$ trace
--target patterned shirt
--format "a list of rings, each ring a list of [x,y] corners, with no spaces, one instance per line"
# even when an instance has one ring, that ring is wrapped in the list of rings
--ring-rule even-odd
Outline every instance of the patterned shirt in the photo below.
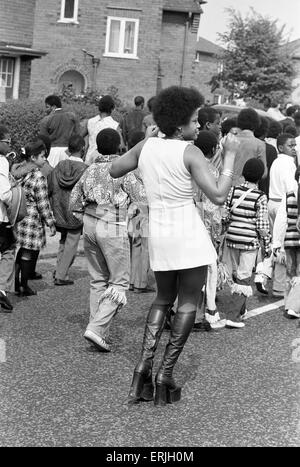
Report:
[[[89,204],[97,204],[97,216],[103,218],[104,214],[108,220],[107,213],[113,214],[114,218],[118,218],[120,222],[124,222],[127,215],[127,207],[131,201],[143,201],[144,193],[144,189],[140,179],[138,179],[132,172],[118,179],[114,179],[110,176],[109,171],[112,160],[118,157],[117,155],[105,156],[100,155],[92,165],[88,168],[72,190],[70,201],[70,207],[72,211],[83,212]]]
[[[224,206],[223,222],[228,224],[226,235],[226,242],[229,247],[244,250],[254,250],[259,248],[261,239],[265,253],[270,253],[271,249],[270,243],[271,239],[268,215],[267,196],[252,183],[246,182],[231,189]],[[246,192],[250,187],[252,190],[238,206],[234,208],[234,205],[241,195]]]

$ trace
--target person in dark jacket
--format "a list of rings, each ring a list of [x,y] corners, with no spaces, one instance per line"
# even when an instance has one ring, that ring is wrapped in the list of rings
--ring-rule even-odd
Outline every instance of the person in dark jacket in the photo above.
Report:
[[[74,282],[68,279],[68,271],[76,256],[78,245],[82,230],[82,223],[79,219],[75,217],[69,209],[69,200],[72,189],[77,182],[81,177],[87,167],[82,160],[84,153],[85,143],[84,138],[79,135],[74,135],[69,139],[68,149],[70,156],[67,160],[59,162],[52,172],[48,175],[48,191],[51,204],[55,219],[56,228],[61,234],[60,244],[57,256],[57,263],[55,275],[54,284],[60,286],[73,284]]]

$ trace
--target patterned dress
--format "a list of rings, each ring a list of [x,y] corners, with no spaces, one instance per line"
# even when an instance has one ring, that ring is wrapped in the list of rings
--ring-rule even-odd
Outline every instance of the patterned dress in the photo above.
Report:
[[[18,246],[24,248],[32,250],[39,250],[46,245],[45,224],[49,227],[55,227],[53,215],[50,206],[48,195],[47,181],[38,168],[35,168],[25,175],[21,183],[25,191],[28,215],[23,220],[17,224],[17,242]]]
[[[215,204],[195,185],[195,190],[194,199],[200,211],[201,217],[215,247],[217,249],[219,245],[221,239],[222,225],[222,210],[220,206]],[[216,181],[219,177],[219,171],[214,165],[213,160],[207,159],[209,169],[216,179]]]

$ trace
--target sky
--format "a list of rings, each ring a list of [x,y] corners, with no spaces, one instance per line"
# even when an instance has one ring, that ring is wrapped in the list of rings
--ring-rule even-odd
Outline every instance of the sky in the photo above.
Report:
[[[227,29],[228,19],[228,15],[224,10],[231,7],[240,12],[243,16],[249,12],[252,6],[256,12],[272,19],[278,19],[278,26],[286,25],[284,37],[292,41],[300,38],[300,0],[207,0],[207,4],[201,5],[204,12],[201,16],[200,31],[200,36],[217,44],[222,45],[218,37],[217,33],[224,33]]]

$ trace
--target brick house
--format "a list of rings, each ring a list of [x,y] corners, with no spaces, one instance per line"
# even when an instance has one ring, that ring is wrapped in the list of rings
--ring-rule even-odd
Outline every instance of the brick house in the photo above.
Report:
[[[147,99],[163,88],[173,84],[197,87],[207,100],[215,100],[207,83],[218,67],[217,54],[219,47],[199,37],[200,16],[203,12],[201,5],[207,2],[202,0],[101,0],[26,0],[26,4],[22,0],[0,0],[0,63],[2,71],[2,79],[0,83],[2,90],[2,99],[31,97],[39,98],[62,89],[63,84],[71,85],[78,95],[88,88],[104,91],[112,85],[116,87],[122,99],[131,103],[134,95],[141,94]]]
[[[33,46],[34,14],[36,0],[26,0],[26,8],[21,0],[0,0],[0,102],[12,98],[21,98],[28,97],[30,90],[30,77],[32,61],[45,55],[45,52],[41,51]]]

